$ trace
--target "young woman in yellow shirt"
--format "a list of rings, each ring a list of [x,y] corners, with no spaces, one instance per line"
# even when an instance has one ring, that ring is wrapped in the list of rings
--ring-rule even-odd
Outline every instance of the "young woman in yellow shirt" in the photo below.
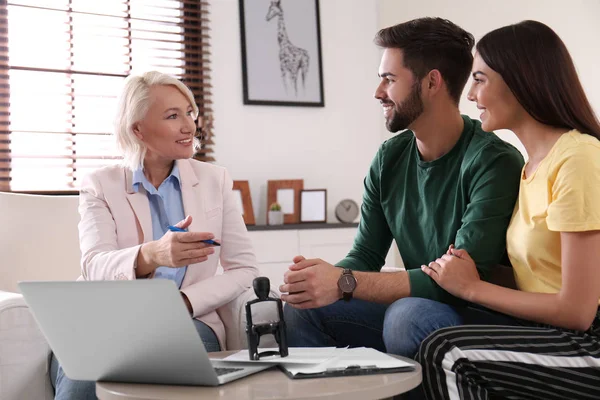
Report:
[[[428,399],[600,399],[600,314],[598,310],[600,293],[600,125],[586,97],[572,60],[563,42],[551,28],[537,21],[526,21],[489,32],[478,43],[472,71],[473,83],[468,96],[481,111],[482,128],[487,131],[510,128],[526,148],[529,160],[523,168],[519,196],[507,234],[507,249],[519,291],[480,281],[475,265],[466,251],[450,247],[448,253],[421,268],[445,290],[468,301],[514,317],[515,326],[459,326],[438,330],[421,344],[417,359],[423,366],[423,388]]]

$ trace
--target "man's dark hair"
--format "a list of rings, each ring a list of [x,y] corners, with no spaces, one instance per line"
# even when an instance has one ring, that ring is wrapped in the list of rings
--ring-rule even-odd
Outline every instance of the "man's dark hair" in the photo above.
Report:
[[[436,69],[440,72],[448,88],[449,95],[458,105],[462,92],[470,74],[473,60],[472,51],[475,42],[473,35],[446,19],[426,17],[413,20],[380,30],[375,37],[375,44],[384,48],[397,48],[402,50],[404,64],[415,76],[419,80],[426,76],[431,70]]]

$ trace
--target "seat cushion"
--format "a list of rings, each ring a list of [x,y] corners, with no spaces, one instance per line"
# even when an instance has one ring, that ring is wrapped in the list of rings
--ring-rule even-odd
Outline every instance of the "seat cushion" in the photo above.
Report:
[[[21,295],[12,293],[0,292],[0,399],[9,400],[36,399],[35,400],[53,399],[53,391],[48,374],[48,360],[50,353],[50,349],[25,303]]]

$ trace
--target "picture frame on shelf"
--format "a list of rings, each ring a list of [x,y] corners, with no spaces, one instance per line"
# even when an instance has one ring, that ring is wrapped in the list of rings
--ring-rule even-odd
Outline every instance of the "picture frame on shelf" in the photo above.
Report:
[[[308,189],[301,191],[301,196],[300,206],[301,204],[300,222],[305,223],[326,223],[327,219],[327,189]]]
[[[255,225],[255,219],[251,195],[248,181],[233,181],[233,190],[237,203],[239,207],[242,212],[243,220],[246,225]]]
[[[239,0],[241,48],[242,54],[243,96],[243,104],[254,105],[301,106],[316,107],[324,107],[324,91],[319,6],[319,0]]]
[[[303,179],[296,179],[294,180],[269,180],[267,183],[267,210],[269,210],[270,205],[276,202],[280,205],[284,215],[284,224],[294,224],[300,222],[300,193],[303,189]]]

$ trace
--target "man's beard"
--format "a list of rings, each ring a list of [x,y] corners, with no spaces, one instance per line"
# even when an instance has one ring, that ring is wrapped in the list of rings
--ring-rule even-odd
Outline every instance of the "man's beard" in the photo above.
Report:
[[[408,129],[409,125],[413,123],[423,112],[423,103],[421,97],[421,91],[418,79],[413,86],[411,91],[407,98],[400,104],[394,106],[391,116],[386,121],[386,126],[389,132],[395,133],[401,130]],[[390,104],[394,104],[390,102],[386,102],[384,104]]]

